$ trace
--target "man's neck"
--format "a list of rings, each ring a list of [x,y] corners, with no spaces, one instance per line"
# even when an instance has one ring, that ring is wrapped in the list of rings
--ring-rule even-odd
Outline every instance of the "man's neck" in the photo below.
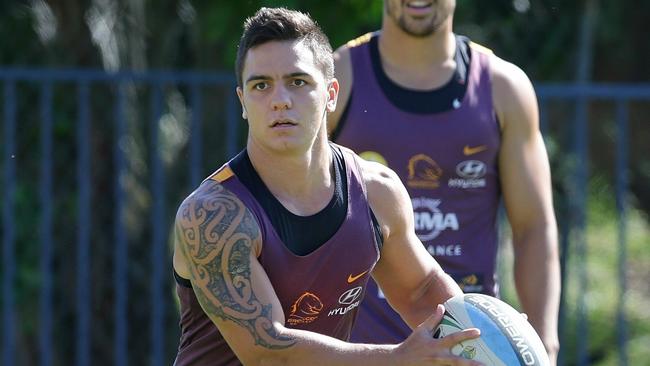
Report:
[[[437,31],[426,37],[415,37],[405,32],[391,19],[385,14],[378,43],[382,63],[384,70],[391,79],[401,85],[417,89],[431,89],[443,85],[451,76],[456,67],[454,57],[456,49],[455,37],[451,30],[451,19],[443,24]]]
[[[305,216],[315,214],[324,208],[331,199],[334,188],[332,169],[332,152],[326,139],[317,139],[312,149],[302,153],[274,153],[249,140],[247,150],[249,157],[254,168],[264,183],[275,197],[290,211],[295,214]]]

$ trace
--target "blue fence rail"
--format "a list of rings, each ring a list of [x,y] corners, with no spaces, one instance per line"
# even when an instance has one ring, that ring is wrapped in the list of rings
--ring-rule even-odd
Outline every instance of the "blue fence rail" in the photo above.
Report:
[[[174,212],[168,201],[170,187],[181,179],[184,192],[197,185],[208,172],[203,168],[207,150],[218,144],[224,147],[211,166],[215,167],[238,150],[242,144],[238,102],[234,95],[235,81],[231,73],[151,72],[125,72],[109,73],[91,70],[58,70],[0,69],[0,81],[3,85],[2,172],[2,365],[37,364],[45,365],[74,363],[79,366],[102,364],[128,365],[132,359],[131,342],[137,338],[149,338],[147,363],[154,365],[170,364],[174,352],[166,343],[170,331],[165,316],[174,306],[170,278],[168,235]],[[573,152],[579,161],[588,161],[588,122],[587,103],[596,99],[616,103],[616,203],[619,224],[618,228],[620,295],[617,324],[621,366],[627,364],[625,302],[626,282],[625,277],[627,235],[626,222],[628,208],[625,197],[628,191],[628,103],[635,100],[650,101],[650,86],[545,84],[536,86],[541,106],[541,128],[545,133],[549,130],[548,104],[558,100],[575,102]],[[76,146],[76,221],[73,247],[69,248],[69,254],[74,256],[74,326],[67,336],[72,338],[72,351],[58,350],[54,309],[64,306],[56,299],[57,279],[54,274],[61,245],[56,234],[56,219],[61,213],[52,205],[56,197],[54,185],[62,173],[55,168],[57,94],[60,98],[74,98]],[[130,169],[126,146],[129,142],[129,127],[138,123],[149,130],[148,158],[145,163],[151,202],[149,206],[149,242],[144,244],[150,257],[147,268],[148,292],[133,299],[134,291],[129,289],[131,279],[139,274],[130,273],[129,230],[125,212],[128,198],[124,179]],[[38,222],[37,244],[21,242],[16,229],[19,222],[16,212],[19,163],[29,158],[16,155],[25,149],[18,146],[24,123],[22,112],[37,114],[38,148],[39,156],[30,158],[37,162],[38,215],[32,219]],[[93,279],[93,233],[97,229],[111,236],[112,274],[111,313],[100,315],[113,319],[112,342],[109,360],[97,359],[99,351],[93,350],[93,328],[98,312],[92,298],[97,296]],[[25,348],[33,345],[16,342],[22,319],[17,316],[22,305],[17,303],[17,263],[22,263],[16,245],[38,245],[38,295],[36,344],[38,355],[24,356]],[[165,146],[162,136],[165,132],[164,115],[168,113],[167,88],[183,89],[189,116],[184,126],[188,131],[186,166],[179,172],[171,172],[164,154]],[[572,246],[574,255],[584,258],[588,255],[585,237],[588,167],[581,163],[572,178],[571,226],[576,235],[563,234],[563,270]],[[111,160],[111,231],[99,229],[92,172],[96,165]],[[112,144],[109,157],[99,156],[93,148],[93,128],[97,127],[93,103],[97,87],[110,97],[100,103],[113,112],[109,118]],[[148,94],[148,124],[135,120],[128,110],[134,84],[140,87],[140,95]],[[588,333],[585,303],[580,301],[578,327],[585,334],[577,350],[577,365],[588,365]],[[128,320],[134,301],[148,303],[148,333],[142,324],[134,324]],[[26,85],[37,89],[37,113],[28,107],[21,108],[26,98],[18,91]],[[204,111],[215,107],[214,96],[208,89],[220,90],[223,106],[211,120]],[[225,125],[222,136],[211,136],[206,129],[214,123]],[[55,89],[64,86],[74,88],[76,95],[59,96]],[[583,265],[577,269],[581,286],[589,286]],[[564,356],[560,363],[572,364],[576,362]]]

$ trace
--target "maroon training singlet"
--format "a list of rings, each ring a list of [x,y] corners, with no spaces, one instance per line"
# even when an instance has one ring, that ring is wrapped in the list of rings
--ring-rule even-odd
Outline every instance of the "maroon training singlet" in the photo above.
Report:
[[[379,251],[368,202],[366,189],[355,154],[346,149],[341,149],[345,162],[348,186],[347,215],[337,232],[321,246],[308,255],[299,256],[291,252],[281,240],[260,204],[226,164],[208,179],[218,181],[226,189],[238,197],[254,215],[261,230],[263,247],[258,258],[266,272],[280,301],[285,317],[285,327],[312,331],[344,340],[348,340],[369,277],[379,257]],[[176,365],[239,365],[240,363],[216,327],[202,310],[192,289],[177,283],[177,291],[180,301],[181,321],[181,336]]]
[[[415,106],[408,110],[396,104],[413,105],[413,100],[429,98],[429,103],[439,102],[437,90],[420,92],[404,89],[389,80],[381,68],[377,43],[378,33],[365,35],[349,43],[353,74],[353,85],[347,108],[337,130],[336,142],[350,148],[366,159],[381,162],[395,171],[406,186],[413,203],[416,232],[428,251],[466,292],[479,292],[495,295],[497,291],[495,274],[497,247],[496,221],[500,190],[497,167],[500,131],[493,106],[489,68],[490,51],[472,43],[468,48],[470,59],[464,96],[449,101],[444,111],[426,112],[427,106]],[[374,343],[398,343],[412,331],[390,307],[375,284],[371,281],[352,335],[352,341]],[[395,95],[402,96],[402,100],[395,100]]]

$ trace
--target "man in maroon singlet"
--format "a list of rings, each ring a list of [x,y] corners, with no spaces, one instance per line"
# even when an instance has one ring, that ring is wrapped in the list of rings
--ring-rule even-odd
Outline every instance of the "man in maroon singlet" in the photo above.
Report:
[[[455,0],[423,1],[384,0],[382,30],[352,40],[335,52],[336,74],[340,82],[339,107],[328,117],[332,140],[352,149],[366,159],[381,162],[395,171],[406,187],[412,200],[416,233],[427,250],[465,292],[479,292],[497,296],[496,260],[498,243],[496,221],[499,202],[503,198],[513,234],[515,284],[523,310],[543,340],[553,362],[558,351],[557,320],[560,288],[556,225],[552,204],[550,173],[544,144],[538,129],[538,111],[533,89],[526,75],[516,66],[497,57],[491,51],[451,32]],[[390,307],[380,289],[370,280],[367,295],[361,305],[359,317],[352,334],[352,341],[386,343],[402,341],[410,332],[410,328]]]
[[[462,291],[424,249],[414,232],[411,202],[398,176],[386,166],[361,159],[356,154],[327,140],[326,115],[335,109],[339,87],[334,76],[332,50],[326,37],[309,16],[293,10],[263,8],[246,21],[237,56],[238,95],[249,127],[246,148],[204,181],[180,206],[175,221],[174,269],[181,312],[181,338],[175,365],[458,365],[476,365],[480,363],[452,355],[450,349],[457,343],[479,336],[478,329],[464,330],[439,340],[431,336],[445,310],[441,303]],[[381,285],[389,301],[414,330],[400,345],[347,343],[370,275]]]

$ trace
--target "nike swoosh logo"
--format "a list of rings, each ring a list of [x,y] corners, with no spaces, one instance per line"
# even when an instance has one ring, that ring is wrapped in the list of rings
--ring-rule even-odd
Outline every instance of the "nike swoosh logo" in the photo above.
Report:
[[[471,155],[487,150],[487,145],[480,145],[476,147],[471,147],[467,145],[465,145],[463,151],[464,155],[469,156],[467,155]]]
[[[351,273],[348,277],[347,282],[350,283],[354,282],[355,281],[364,275],[369,271],[367,270],[363,272],[355,276],[354,277]]]

